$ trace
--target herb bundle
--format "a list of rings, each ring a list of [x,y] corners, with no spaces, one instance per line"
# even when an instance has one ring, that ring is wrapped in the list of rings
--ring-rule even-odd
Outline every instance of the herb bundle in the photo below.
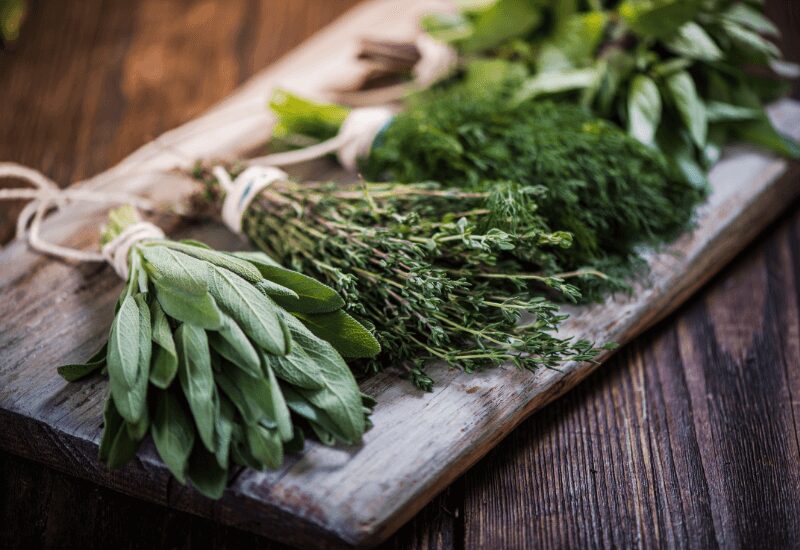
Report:
[[[553,251],[570,245],[569,234],[549,230],[536,211],[536,190],[502,180],[478,193],[442,188],[436,184],[361,184],[346,186],[276,181],[252,201],[243,216],[243,231],[258,248],[286,265],[326,282],[344,297],[349,312],[374,328],[383,350],[378,359],[364,362],[365,371],[375,371],[388,364],[405,368],[419,387],[430,390],[433,381],[424,373],[424,364],[434,360],[467,370],[509,362],[523,368],[551,367],[570,360],[590,360],[597,352],[589,342],[560,339],[552,334],[564,318],[550,294],[575,301],[580,294],[561,277],[523,270],[527,267],[547,264]],[[206,184],[200,199],[204,207],[220,205],[224,194],[212,171],[199,165],[195,175]],[[522,251],[528,262],[521,261],[513,252]],[[500,230],[500,219],[513,230]]]
[[[586,2],[495,0],[465,7],[458,15],[429,16],[422,24],[430,35],[455,47],[461,54],[461,73],[441,86],[459,82],[477,90],[512,77],[519,85],[513,100],[519,102],[535,97],[551,97],[589,107],[596,115],[614,121],[642,142],[660,149],[681,168],[687,178],[696,183],[703,182],[707,168],[718,159],[722,145],[732,140],[748,141],[786,156],[800,156],[798,144],[774,130],[762,107],[787,91],[780,77],[797,75],[797,68],[782,62],[780,52],[770,40],[780,36],[776,27],[761,14],[760,0],[627,0],[620,2]],[[386,43],[378,51],[391,60],[392,45]]]
[[[285,451],[302,448],[304,428],[312,431],[324,444],[357,444],[367,427],[371,399],[362,395],[343,357],[372,357],[381,349],[372,335],[342,310],[344,302],[333,289],[307,276],[281,267],[263,253],[221,253],[196,242],[155,239],[136,242],[130,249],[126,286],[119,300],[107,343],[85,364],[60,366],[59,371],[66,380],[73,381],[105,368],[111,387],[106,401],[100,459],[113,469],[128,463],[147,434],[151,434],[157,452],[176,479],[183,483],[188,479],[204,495],[219,499],[227,482],[229,471],[235,464],[259,469],[280,467]],[[111,211],[102,242],[111,241],[140,220],[132,206]]]
[[[611,123],[598,119],[579,107],[534,100],[516,104],[508,100],[515,88],[507,85],[483,94],[461,86],[419,95],[381,131],[361,165],[365,177],[403,182],[436,181],[443,185],[479,193],[490,189],[496,181],[509,180],[532,192],[525,201],[494,202],[491,210],[503,215],[490,215],[484,223],[493,228],[516,234],[526,231],[525,209],[532,208],[544,226],[572,234],[572,247],[553,249],[547,260],[534,262],[550,273],[580,270],[600,270],[609,277],[583,280],[582,291],[591,298],[599,297],[599,291],[622,286],[624,278],[641,265],[636,247],[667,242],[691,225],[693,208],[705,195],[705,186],[692,184],[658,152],[636,141]],[[303,104],[282,91],[271,104],[279,118],[278,132],[285,136],[301,133],[317,138],[328,138],[340,113],[325,105]],[[520,259],[529,260],[524,245],[513,252]]]

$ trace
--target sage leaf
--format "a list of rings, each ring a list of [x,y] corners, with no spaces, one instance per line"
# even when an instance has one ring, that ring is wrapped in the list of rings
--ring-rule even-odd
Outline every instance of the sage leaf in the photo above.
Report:
[[[289,410],[284,397],[279,383],[273,371],[268,364],[264,366],[267,373],[270,398],[272,406],[273,416],[277,429],[282,441],[287,442],[293,438],[293,427]]]
[[[220,355],[252,376],[257,377],[262,375],[260,358],[258,353],[240,327],[229,316],[224,316],[222,327],[217,331],[209,334],[209,341],[211,345]]]
[[[196,424],[198,433],[203,444],[211,453],[215,452],[215,414],[213,398],[214,390],[214,379],[211,367],[207,337],[204,329],[184,322],[178,329],[175,335],[179,358],[179,369],[178,374],[182,389],[188,403]]]
[[[633,78],[630,88],[628,99],[628,132],[639,141],[648,145],[652,143],[661,118],[661,98],[657,85],[649,77],[640,74]]]
[[[140,370],[139,358],[140,350],[140,313],[134,296],[128,295],[122,302],[113,323],[109,339],[107,361],[111,392],[120,415],[128,422],[135,423],[141,416],[145,403],[145,392],[136,391]]]
[[[73,382],[88,376],[101,369],[106,365],[107,343],[104,343],[102,347],[96,352],[84,363],[63,365],[58,367],[57,371],[62,378],[69,382]]]
[[[105,463],[109,469],[115,469],[124,465],[134,457],[139,446],[139,442],[130,437],[124,418],[122,417],[114,403],[113,396],[109,396],[106,402],[104,414],[104,429],[99,451],[101,461]]]
[[[283,461],[283,448],[281,440],[277,430],[264,427],[259,424],[254,425],[249,425],[245,428],[246,432],[247,441],[250,453],[256,460],[268,468],[274,469],[279,467]]]
[[[303,314],[299,313],[295,314],[313,334],[330,343],[342,357],[353,358],[367,358],[376,356],[381,350],[378,340],[363,326],[343,310],[339,310],[331,313]]]
[[[268,381],[263,375],[256,380],[237,368],[226,368],[224,363],[216,375],[216,379],[220,387],[238,410],[246,424],[254,424],[266,420],[272,425],[276,425],[272,400]]]
[[[311,403],[299,389],[295,390],[290,387],[284,387],[284,394],[287,404],[291,411],[304,418],[313,424],[323,429],[328,434],[336,434],[336,439],[345,443],[350,443],[350,439],[339,430],[336,424],[327,413]]]
[[[248,262],[226,253],[207,248],[175,242],[170,242],[167,246],[199,260],[202,260],[235,273],[249,282],[254,283],[259,282],[262,278],[258,270]]]
[[[296,301],[299,297],[296,292],[288,288],[273,282],[266,279],[261,279],[255,286],[266,295],[275,298],[289,298]]]
[[[159,392],[158,403],[152,427],[153,440],[160,457],[172,474],[180,483],[185,484],[188,462],[195,440],[195,429],[191,419],[178,398],[169,391]]]
[[[207,329],[214,330],[220,327],[222,320],[221,312],[211,296],[206,290],[201,293],[190,293],[159,281],[154,281],[155,292],[157,300],[167,315],[179,321],[192,324]]]
[[[277,304],[291,311],[310,313],[324,313],[341,309],[345,305],[344,301],[334,289],[316,280],[301,273],[284,268],[279,265],[264,253],[247,252],[245,253],[236,253],[237,257],[250,261],[260,272],[265,279],[289,289],[296,293],[298,299],[285,299],[279,296],[273,297]]]
[[[184,253],[172,249],[162,244],[141,247],[143,257],[146,261],[145,267],[154,281],[163,285],[168,285],[172,288],[179,289],[188,294],[203,294],[208,288],[208,278],[209,264]]]
[[[227,469],[220,467],[214,454],[209,452],[203,445],[196,444],[190,457],[187,472],[187,476],[196,490],[205,496],[212,499],[217,499],[221,498],[228,480],[228,474]]]
[[[227,469],[229,465],[229,460],[231,443],[235,412],[234,408],[228,399],[216,392],[215,393],[215,411],[216,415],[215,424],[216,449],[215,456],[220,467]]]
[[[666,79],[666,84],[677,109],[693,140],[698,147],[703,148],[705,144],[707,132],[706,108],[698,96],[693,79],[685,70],[672,75]]]
[[[178,362],[177,354],[171,328],[168,320],[157,299],[150,302],[150,312],[152,323],[152,341],[157,344],[150,372],[150,381],[157,387],[165,389],[171,384],[177,372]]]
[[[283,321],[278,315],[279,309],[271,299],[261,293],[237,275],[229,271],[212,266],[212,283],[209,290],[216,301],[225,313],[231,316],[244,331],[258,346],[272,354],[281,355],[287,353],[290,343]]]

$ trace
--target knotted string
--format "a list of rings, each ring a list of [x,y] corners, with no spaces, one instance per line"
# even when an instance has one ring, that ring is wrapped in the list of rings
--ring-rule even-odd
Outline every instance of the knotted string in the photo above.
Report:
[[[58,185],[39,171],[15,163],[5,162],[0,164],[0,179],[11,178],[22,180],[34,186],[34,188],[22,187],[18,188],[0,189],[0,200],[32,199],[21,212],[17,220],[16,229],[16,239],[26,240],[31,249],[41,253],[79,262],[109,262],[120,277],[127,280],[128,268],[128,256],[131,246],[142,240],[164,238],[164,233],[156,226],[148,222],[139,222],[129,227],[104,246],[101,252],[95,252],[71,248],[48,242],[41,237],[41,225],[48,211],[53,208],[60,209],[74,202],[86,202],[104,204],[114,204],[127,203],[144,210],[156,210],[153,202],[139,196],[121,192],[111,192],[91,191],[78,188],[59,189]]]
[[[412,69],[412,81],[372,89],[344,91],[338,92],[338,96],[346,103],[356,106],[366,106],[392,103],[401,100],[410,93],[416,90],[425,89],[453,73],[458,65],[458,52],[451,46],[435,39],[425,33],[418,36],[414,43],[420,57]]]
[[[277,181],[288,180],[288,175],[280,169],[268,166],[251,166],[245,170],[233,181],[225,168],[221,166],[214,166],[212,172],[225,193],[221,214],[223,222],[233,231],[238,234],[243,234],[242,223],[243,215],[254,198],[262,191]]]
[[[337,135],[330,139],[311,146],[295,150],[267,155],[251,159],[248,163],[252,166],[286,166],[321,158],[329,154],[335,153],[342,166],[351,171],[355,171],[359,160],[368,156],[371,147],[376,137],[387,125],[392,119],[394,115],[391,109],[384,107],[353,108],[344,121]]]

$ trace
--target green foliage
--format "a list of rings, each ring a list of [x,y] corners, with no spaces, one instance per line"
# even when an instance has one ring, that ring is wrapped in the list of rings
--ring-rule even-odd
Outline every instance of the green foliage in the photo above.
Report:
[[[377,371],[387,364],[405,370],[419,387],[430,389],[432,381],[422,370],[429,361],[441,361],[467,371],[508,362],[524,368],[552,367],[564,361],[592,359],[597,351],[589,343],[561,340],[552,334],[563,319],[551,297],[577,301],[579,292],[559,276],[538,269],[552,258],[552,250],[570,246],[569,234],[550,231],[535,207],[540,188],[499,181],[478,191],[447,190],[436,184],[369,184],[338,187],[333,184],[296,183],[285,181],[274,183],[250,205],[243,219],[244,231],[258,248],[295,270],[305,273],[329,285],[319,290],[305,288],[305,283],[281,278],[280,282],[302,294],[323,297],[332,289],[344,299],[350,318],[342,312],[306,311],[283,304],[312,333],[333,345],[343,356],[366,357],[377,349],[372,338],[357,339],[348,328],[356,319],[373,327],[384,352],[375,360],[362,361],[365,371]],[[320,391],[308,353],[290,353],[271,362],[277,374],[286,377],[286,367],[293,365],[292,383],[304,390],[296,393],[316,403],[310,393]],[[223,195],[212,174],[201,167],[195,172],[207,185],[205,196],[219,203]],[[341,436],[326,421],[318,421],[315,434],[341,440]],[[282,269],[248,255],[264,274]],[[286,396],[290,406],[303,407]],[[292,333],[293,342],[301,337]]]
[[[150,240],[137,243],[130,250],[128,282],[119,302],[107,344],[84,364],[59,367],[59,373],[71,382],[107,367],[110,384],[99,456],[111,469],[125,465],[134,455],[142,440],[150,433],[161,458],[178,481],[190,480],[196,489],[210,498],[219,498],[227,482],[231,462],[260,469],[280,467],[286,446],[302,442],[302,428],[319,429],[309,415],[326,419],[323,442],[359,443],[367,425],[369,411],[351,372],[336,349],[356,352],[358,357],[374,357],[381,349],[372,334],[341,310],[345,302],[330,287],[281,267],[264,255],[220,253],[193,241]],[[101,241],[108,242],[140,218],[132,208],[125,207],[112,211]],[[306,414],[291,414],[285,393],[305,396]],[[285,309],[273,301],[268,292],[276,292],[293,307]],[[295,358],[304,358],[299,367]]]
[[[776,26],[763,16],[760,2],[749,0],[626,0],[621,2],[562,2],[554,0],[508,2],[504,0],[490,0],[475,7],[464,8],[460,14],[428,18],[427,28],[433,36],[451,43],[461,52],[463,72],[453,80],[478,88],[486,83],[483,72],[471,68],[488,60],[503,61],[505,74],[527,75],[519,85],[518,100],[548,96],[590,107],[596,114],[627,128],[633,137],[677,157],[676,162],[687,178],[697,181],[715,159],[720,147],[731,140],[745,140],[785,156],[800,157],[800,146],[774,130],[762,108],[781,87],[779,77],[753,77],[749,69],[762,66],[761,73],[769,73],[768,67],[780,59],[780,52],[771,40],[779,36]],[[729,114],[746,107],[744,118],[714,119],[709,107],[721,103],[731,107]],[[515,21],[506,28],[487,24],[502,19]]]

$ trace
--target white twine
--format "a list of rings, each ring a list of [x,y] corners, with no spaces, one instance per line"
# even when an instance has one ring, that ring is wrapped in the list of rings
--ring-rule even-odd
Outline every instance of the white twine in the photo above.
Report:
[[[165,235],[161,229],[150,222],[145,221],[141,221],[129,226],[113,239],[102,247],[101,254],[102,258],[108,262],[114,269],[117,274],[125,281],[128,277],[129,253],[132,246],[142,241],[164,239]]]
[[[154,202],[138,196],[122,192],[112,193],[71,188],[60,189],[57,184],[38,171],[15,163],[5,162],[0,164],[0,178],[18,179],[33,185],[35,188],[18,188],[0,189],[0,200],[32,199],[21,212],[17,220],[16,229],[16,239],[25,240],[32,249],[38,252],[70,260],[85,262],[99,262],[108,261],[123,279],[127,279],[127,257],[131,246],[142,239],[163,238],[164,234],[155,226],[146,222],[137,223],[129,228],[105,246],[102,252],[94,252],[65,247],[48,242],[41,237],[41,225],[48,211],[53,208],[60,209],[73,202],[89,202],[103,204],[113,204],[128,203],[143,210],[155,210]]]
[[[288,175],[280,169],[269,166],[251,166],[242,172],[236,179],[232,180],[226,169],[221,166],[216,166],[211,170],[225,193],[221,214],[223,222],[232,230],[238,234],[242,234],[242,219],[244,213],[254,198],[262,191],[277,181],[288,180]]]
[[[418,36],[414,43],[419,56],[418,60],[412,68],[412,81],[374,88],[361,90],[340,91],[338,94],[342,101],[355,106],[365,106],[394,103],[399,101],[415,90],[427,88],[453,73],[458,66],[458,53],[453,47],[443,42],[436,40],[424,32]]]
[[[359,160],[369,155],[370,149],[375,139],[382,129],[390,122],[394,115],[391,109],[384,107],[367,107],[354,109],[348,114],[336,136],[330,139],[311,146],[295,150],[258,157],[250,160],[249,164],[253,166],[287,166],[320,158],[335,153],[342,166],[351,171],[356,171]]]

